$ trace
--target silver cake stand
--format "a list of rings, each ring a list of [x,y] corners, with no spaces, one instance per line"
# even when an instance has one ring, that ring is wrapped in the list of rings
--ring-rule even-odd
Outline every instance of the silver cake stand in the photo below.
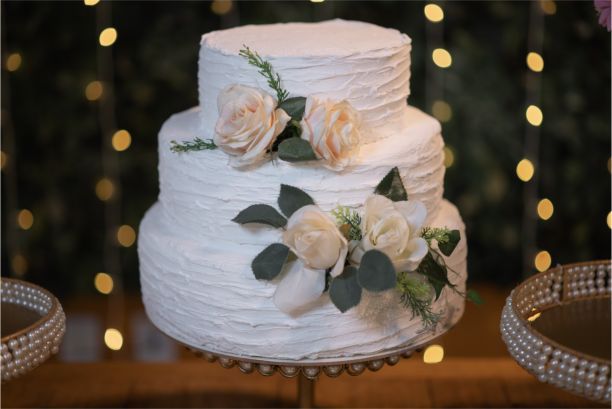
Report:
[[[244,374],[258,373],[264,376],[270,376],[277,372],[287,378],[298,377],[297,388],[297,406],[301,408],[314,408],[314,390],[315,382],[321,374],[334,378],[339,376],[344,372],[353,376],[361,375],[366,369],[374,372],[379,370],[386,364],[392,366],[396,364],[402,359],[410,358],[415,352],[419,352],[452,328],[454,324],[442,327],[442,331],[433,338],[420,342],[408,344],[379,352],[374,354],[345,357],[305,360],[280,360],[269,358],[234,355],[226,353],[213,351],[186,344],[172,337],[176,341],[192,352],[198,357],[202,358],[211,363],[216,361],[224,368],[229,369],[237,366]]]

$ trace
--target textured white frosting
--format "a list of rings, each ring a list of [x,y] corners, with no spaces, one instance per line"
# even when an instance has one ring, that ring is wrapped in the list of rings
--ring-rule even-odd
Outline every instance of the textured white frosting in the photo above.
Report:
[[[314,163],[297,165],[279,161],[271,162],[243,171],[228,167],[226,155],[219,150],[177,154],[170,151],[170,140],[192,139],[200,129],[199,108],[171,116],[160,131],[160,200],[147,214],[141,225],[138,244],[143,298],[149,317],[163,331],[189,345],[234,355],[244,355],[283,359],[324,358],[369,354],[407,343],[418,343],[436,335],[420,332],[422,324],[396,302],[383,319],[364,318],[362,306],[342,314],[331,303],[327,295],[322,296],[318,307],[299,317],[291,317],[278,310],[271,299],[277,284],[254,279],[250,266],[252,259],[267,245],[280,241],[280,230],[262,226],[240,226],[230,221],[239,211],[256,202],[275,205],[281,183],[297,186],[309,193],[324,210],[331,210],[338,205],[360,206],[391,167],[398,166],[410,197],[424,201],[429,213],[427,225],[460,228],[463,239],[447,263],[460,275],[449,277],[463,289],[465,283],[467,249],[463,224],[455,207],[442,199],[443,166],[442,149],[443,145],[438,122],[414,108],[408,108],[409,127],[395,130],[395,135],[363,147],[354,165],[341,172],[330,171]],[[464,299],[445,289],[435,308],[445,310],[444,324],[450,325],[458,320],[463,311]],[[364,297],[364,304],[373,305],[378,298]]]
[[[201,137],[211,137],[218,116],[217,105],[217,96],[225,86],[236,83],[262,88],[274,95],[263,76],[242,57],[237,54],[245,44],[269,61],[282,80],[282,84],[292,96],[320,95],[333,100],[346,100],[362,113],[367,130],[362,138],[364,144],[393,134],[393,129],[408,123],[406,102],[409,92],[411,39],[397,31],[362,22],[338,20],[332,20],[319,23],[294,23],[267,25],[249,25],[205,34],[202,38],[199,59],[199,89],[202,123]]]

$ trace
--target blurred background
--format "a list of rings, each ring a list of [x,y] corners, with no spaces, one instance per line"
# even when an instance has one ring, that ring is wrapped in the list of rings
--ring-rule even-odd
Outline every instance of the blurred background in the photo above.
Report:
[[[158,195],[157,132],[171,114],[197,105],[197,59],[201,34],[238,25],[294,21],[315,21],[337,18],[367,21],[407,33],[413,41],[410,103],[442,121],[447,171],[444,195],[458,206],[468,226],[470,279],[489,301],[472,320],[476,326],[483,315],[490,314],[492,350],[503,351],[496,332],[498,308],[511,287],[525,276],[557,264],[610,257],[612,217],[610,210],[610,51],[610,33],[598,23],[598,12],[591,1],[475,2],[338,2],[334,1],[244,2],[101,2],[89,0],[66,2],[2,2],[2,275],[32,281],[49,289],[63,301],[70,321],[61,359],[90,360],[111,356],[113,350],[142,360],[177,356],[176,347],[149,325],[140,305],[136,243],[139,221]],[[469,353],[455,345],[457,353]]]

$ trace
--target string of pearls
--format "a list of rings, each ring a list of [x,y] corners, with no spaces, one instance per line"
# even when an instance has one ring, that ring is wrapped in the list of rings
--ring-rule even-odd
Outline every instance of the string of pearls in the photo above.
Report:
[[[3,338],[0,347],[0,369],[2,382],[15,378],[24,374],[35,368],[44,362],[53,354],[57,353],[65,331],[65,315],[58,300],[46,290],[23,281],[1,278],[0,295],[3,303],[18,305],[35,312],[42,318],[26,330]]]
[[[574,265],[552,269],[532,277],[517,287],[507,299],[502,312],[500,328],[502,337],[511,356],[525,369],[537,377],[539,381],[547,383],[593,400],[609,403],[611,399],[610,362],[605,360],[577,353],[569,349],[551,342],[539,334],[527,321],[526,317],[551,306],[582,299],[610,297],[611,289],[611,263],[607,262]]]

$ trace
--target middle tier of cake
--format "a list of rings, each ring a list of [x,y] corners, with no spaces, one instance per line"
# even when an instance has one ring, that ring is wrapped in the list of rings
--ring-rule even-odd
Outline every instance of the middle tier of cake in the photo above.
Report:
[[[300,163],[290,163],[279,160],[274,160],[246,169],[235,169],[228,165],[228,156],[220,150],[209,150],[185,153],[171,152],[171,141],[191,140],[202,134],[198,107],[172,116],[163,126],[159,138],[160,205],[169,223],[202,239],[232,243],[238,236],[252,244],[268,244],[274,235],[241,226],[231,221],[240,211],[253,204],[261,203],[275,206],[281,183],[300,188],[312,196],[323,210],[330,211],[339,206],[360,207],[385,175],[394,167],[398,167],[409,198],[423,202],[428,210],[427,224],[438,216],[443,194],[444,165],[443,142],[438,121],[415,108],[409,107],[406,114],[407,127],[398,130],[393,136],[362,146],[352,164],[340,172],[327,169],[315,161]]]

